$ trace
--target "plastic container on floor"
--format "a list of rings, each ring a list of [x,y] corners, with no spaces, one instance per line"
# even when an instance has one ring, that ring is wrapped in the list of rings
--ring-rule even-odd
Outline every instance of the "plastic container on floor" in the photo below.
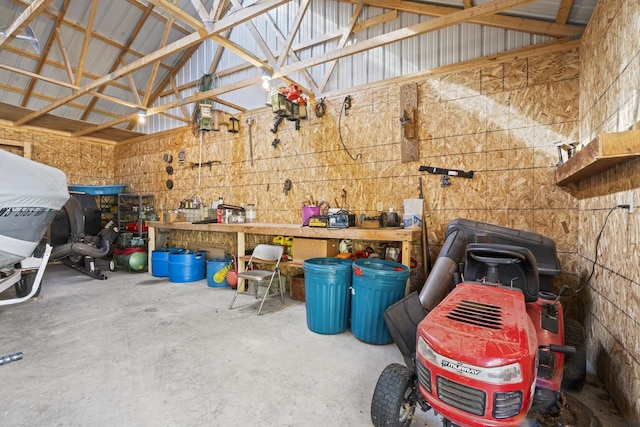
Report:
[[[169,255],[172,253],[180,253],[186,250],[179,248],[162,248],[164,249],[153,250],[151,255],[152,271],[152,276],[157,277],[169,277]]]
[[[233,269],[233,262],[232,258],[214,258],[206,261],[206,269],[207,285],[210,287],[229,287],[230,285],[226,279],[227,273]]]
[[[384,320],[384,310],[404,297],[405,287],[409,274],[408,267],[399,263],[378,259],[357,259],[353,264],[352,294],[351,311],[351,331],[359,340],[373,344],[390,344],[393,340]]]
[[[311,258],[303,262],[304,272],[307,326],[311,331],[322,334],[336,334],[344,332],[348,328],[349,320],[350,298],[350,289],[352,277],[352,262],[348,260],[335,258]]]
[[[188,251],[190,250],[180,253],[169,253],[169,282],[182,283],[197,281],[201,280],[205,278],[205,253],[202,251]]]

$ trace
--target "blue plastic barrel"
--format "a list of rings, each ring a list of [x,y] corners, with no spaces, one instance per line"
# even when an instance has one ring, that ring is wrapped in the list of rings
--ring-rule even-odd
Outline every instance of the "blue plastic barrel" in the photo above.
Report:
[[[201,280],[205,278],[205,251],[190,251],[188,250],[181,253],[169,253],[169,281],[179,283],[191,282]]]
[[[335,258],[313,258],[304,261],[303,266],[305,278],[305,295],[307,326],[311,331],[322,334],[336,334],[344,332],[348,328],[350,303],[350,288],[352,276],[351,267],[352,262],[348,260]]]
[[[210,287],[226,287],[230,286],[226,279],[228,271],[230,271],[233,267],[232,262],[232,258],[214,258],[206,261],[206,269],[207,285]]]
[[[152,256],[151,260],[152,264],[152,276],[159,277],[169,277],[169,253],[177,253],[184,252],[184,249],[178,248],[164,248],[152,251]]]
[[[359,340],[373,344],[390,344],[393,340],[382,315],[387,308],[404,297],[405,287],[409,274],[409,268],[402,264],[385,260],[364,258],[356,260],[353,264],[352,295],[351,310],[351,331]]]

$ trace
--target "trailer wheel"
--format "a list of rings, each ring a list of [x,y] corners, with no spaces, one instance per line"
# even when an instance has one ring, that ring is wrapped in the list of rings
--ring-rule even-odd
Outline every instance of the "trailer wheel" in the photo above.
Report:
[[[114,271],[116,270],[116,263],[113,259],[109,261],[109,270],[113,272]]]
[[[577,349],[575,354],[566,354],[565,357],[562,383],[562,387],[566,389],[573,390],[581,389],[585,383],[586,377],[586,350],[584,334],[584,330],[581,324],[575,320],[571,319],[567,319],[564,324],[564,331],[565,345],[573,346]]]
[[[416,407],[414,381],[414,375],[406,366],[398,364],[391,364],[384,369],[379,378],[374,391],[371,407],[371,418],[374,426],[379,427],[405,427],[410,425],[413,419],[413,415]]]
[[[37,272],[30,273],[23,273],[19,281],[14,285],[15,293],[18,298],[26,297],[31,291],[36,278]],[[39,295],[41,289],[41,285],[33,296],[36,297]]]

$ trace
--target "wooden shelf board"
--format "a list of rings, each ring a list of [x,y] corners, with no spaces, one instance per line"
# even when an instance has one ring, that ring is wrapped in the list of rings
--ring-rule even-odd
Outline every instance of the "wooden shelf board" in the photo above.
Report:
[[[622,132],[604,134],[594,139],[582,149],[555,170],[555,179],[557,185],[566,185],[572,183],[576,183],[611,168],[620,163],[635,158],[640,157],[640,130],[636,129]]]

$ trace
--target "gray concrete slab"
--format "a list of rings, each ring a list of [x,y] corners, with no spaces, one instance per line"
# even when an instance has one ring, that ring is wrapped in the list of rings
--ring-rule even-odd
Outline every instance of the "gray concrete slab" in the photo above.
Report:
[[[391,362],[403,363],[396,345],[372,345],[361,342],[349,332],[333,335],[316,334],[307,328],[305,304],[287,298],[285,306],[276,298],[269,299],[262,316],[256,316],[257,302],[246,294],[237,299],[238,308],[227,310],[234,293],[230,288],[209,288],[204,281],[178,284],[143,273],[107,272],[108,279],[100,282],[62,265],[51,265],[47,268],[40,298],[18,305],[0,308],[0,355],[23,351],[23,359],[0,367],[2,394],[0,425],[5,426],[312,426],[370,426],[370,399],[380,372]],[[433,415],[419,414],[415,425],[440,425]]]

